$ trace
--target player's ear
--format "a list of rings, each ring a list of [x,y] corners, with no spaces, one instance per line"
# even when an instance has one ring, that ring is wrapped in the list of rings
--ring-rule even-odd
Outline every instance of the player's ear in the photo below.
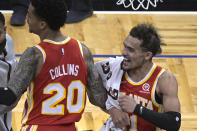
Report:
[[[145,59],[148,60],[152,59],[153,56],[152,52],[148,51],[145,53]]]
[[[41,29],[45,29],[47,25],[48,24],[44,21],[41,21],[40,26]]]

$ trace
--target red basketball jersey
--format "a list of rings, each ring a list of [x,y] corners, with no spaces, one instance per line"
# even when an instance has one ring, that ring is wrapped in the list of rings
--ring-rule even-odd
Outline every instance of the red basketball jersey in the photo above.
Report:
[[[85,105],[86,101],[86,89],[87,69],[83,57],[82,49],[81,44],[77,41],[68,37],[65,41],[59,42],[54,42],[49,40],[45,40],[37,45],[35,46],[42,52],[43,56],[44,63],[40,72],[28,89],[27,94],[27,99],[25,103],[23,114],[22,124],[25,125],[64,125],[72,123],[79,121],[84,110]]]
[[[149,72],[145,77],[145,78],[138,82],[135,82],[130,79],[127,73],[124,74],[122,82],[120,88],[120,93],[122,93],[128,95],[129,95],[134,98],[137,103],[142,105],[143,106],[156,112],[163,112],[163,106],[155,101],[155,94],[157,82],[159,77],[164,71],[165,70],[158,66],[157,66],[154,64]],[[138,116],[131,113],[130,115],[129,113],[131,123],[129,127],[127,127],[127,131],[159,131],[160,129],[155,126],[154,125]]]

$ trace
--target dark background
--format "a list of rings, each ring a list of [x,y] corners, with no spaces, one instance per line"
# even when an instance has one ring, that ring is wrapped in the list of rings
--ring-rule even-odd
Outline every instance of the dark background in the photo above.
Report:
[[[155,8],[150,6],[148,10],[149,11],[197,11],[197,0],[163,0],[163,3],[159,2],[157,3],[157,7]],[[116,2],[119,0],[93,0],[93,6],[94,10],[103,11],[132,11],[134,10],[130,7],[126,9],[125,9],[123,5],[116,5]],[[134,1],[134,5],[135,7],[140,3],[136,0],[133,0]],[[141,9],[137,11],[147,11],[147,10],[140,8]],[[144,4],[147,5],[147,4],[148,3]],[[130,0],[126,0],[128,1]],[[148,0],[144,0],[146,1]],[[152,1],[154,0],[150,0]]]
[[[148,10],[149,11],[197,11],[197,0],[163,0],[163,3],[159,2],[157,3],[157,7],[155,8],[150,6]],[[96,11],[133,11],[132,7],[126,8],[125,9],[123,5],[116,5],[116,2],[119,0],[92,0],[93,5],[93,9]],[[11,9],[10,0],[0,0],[0,10],[9,10]],[[137,6],[139,4],[138,0],[133,0],[134,2],[134,6]],[[137,11],[148,11],[146,10],[141,8]],[[144,3],[145,5],[148,3]],[[130,0],[126,0],[128,1]],[[144,0],[146,1],[148,0]],[[154,0],[150,0],[152,1]],[[157,0],[159,1],[161,0]]]
[[[0,10],[7,10],[11,9],[11,7],[10,0],[0,0]]]

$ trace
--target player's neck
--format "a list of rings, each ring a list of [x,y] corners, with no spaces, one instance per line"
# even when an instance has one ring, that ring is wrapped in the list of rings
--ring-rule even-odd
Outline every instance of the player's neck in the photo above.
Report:
[[[39,37],[40,35],[40,39],[42,42],[45,38],[46,39],[58,42],[65,40],[66,37],[62,34],[60,30],[58,31],[49,30],[47,31],[46,31],[40,34]]]
[[[130,70],[127,72],[129,76],[133,81],[138,82],[144,78],[149,72],[151,69],[153,65],[153,63],[152,62],[148,62],[139,67],[135,69]]]

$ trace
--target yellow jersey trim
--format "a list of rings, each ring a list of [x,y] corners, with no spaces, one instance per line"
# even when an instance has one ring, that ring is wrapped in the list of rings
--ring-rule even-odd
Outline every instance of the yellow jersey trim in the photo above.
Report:
[[[28,127],[28,125],[24,125],[26,126],[22,126],[21,131],[26,131],[26,130]]]
[[[156,102],[155,97],[155,93],[157,85],[158,80],[161,75],[165,70],[166,69],[162,69],[157,76],[155,81],[154,82],[153,87],[151,93],[151,99],[154,105],[159,108],[160,111],[161,109],[160,110],[161,106],[160,108],[161,105],[160,104]]]
[[[132,81],[128,74],[129,73],[125,73],[125,77],[128,82],[133,85],[140,85],[147,81],[151,76],[155,70],[157,66],[154,64],[153,65],[150,71],[149,72],[141,81],[137,82]]]
[[[83,57],[83,53],[82,46],[79,40],[77,40],[80,50],[80,51]]]
[[[46,58],[46,54],[44,50],[41,46],[37,45],[34,46],[37,47],[41,52],[43,56],[43,64],[45,62]]]
[[[26,100],[28,104],[28,107],[26,115],[24,112],[25,110],[23,112],[24,115],[22,120],[22,124],[24,124],[25,125],[28,119],[29,115],[33,108],[34,103],[33,94],[34,84],[32,81],[31,85],[32,86],[28,88],[27,93],[27,100]]]
[[[37,131],[38,125],[32,125],[30,129],[30,131]]]
[[[59,42],[58,42],[47,39],[44,39],[43,42],[46,42],[58,45],[63,44],[67,44],[70,40],[72,38],[68,37],[64,40]]]

